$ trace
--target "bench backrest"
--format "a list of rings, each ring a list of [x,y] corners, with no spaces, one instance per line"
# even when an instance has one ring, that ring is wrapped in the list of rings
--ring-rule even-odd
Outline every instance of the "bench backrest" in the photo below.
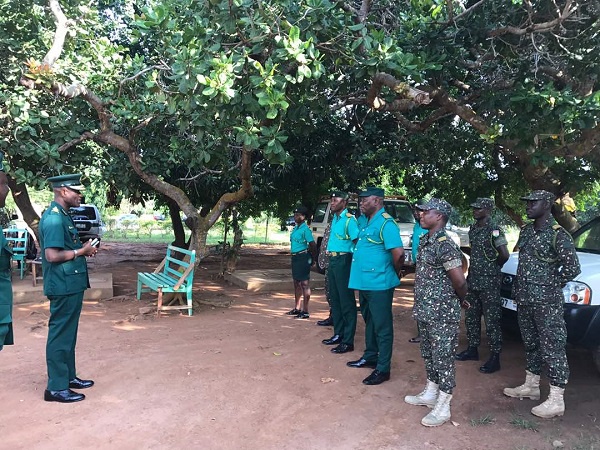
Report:
[[[178,279],[187,272],[187,276],[185,278],[186,281],[193,276],[193,270],[196,260],[196,252],[170,245],[167,247],[167,254],[164,260],[164,266],[162,270],[164,274],[176,279]]]
[[[26,229],[9,228],[4,230],[5,237],[9,243],[12,243],[13,259],[17,259],[22,260],[25,258],[28,238],[28,230]]]

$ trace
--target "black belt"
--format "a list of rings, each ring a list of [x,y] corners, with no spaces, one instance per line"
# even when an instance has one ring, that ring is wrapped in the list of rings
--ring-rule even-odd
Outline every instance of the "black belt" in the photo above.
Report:
[[[329,252],[330,256],[340,256],[349,254],[352,252]]]
[[[309,253],[308,252],[307,248],[306,250],[301,251],[293,253],[292,254],[292,255],[296,255],[305,253]]]

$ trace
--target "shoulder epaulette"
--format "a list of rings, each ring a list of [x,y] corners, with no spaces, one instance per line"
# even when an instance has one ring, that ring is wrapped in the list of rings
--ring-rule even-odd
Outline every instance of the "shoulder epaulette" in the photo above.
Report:
[[[437,239],[439,242],[443,242],[447,240],[447,237],[446,236],[442,236]]]
[[[354,217],[354,215],[352,213],[348,212],[346,214],[347,219],[348,218]]]
[[[393,217],[389,214],[385,212],[383,212],[382,215],[385,219],[393,219]]]
[[[560,230],[562,227],[560,225],[556,224],[551,227],[555,230]]]

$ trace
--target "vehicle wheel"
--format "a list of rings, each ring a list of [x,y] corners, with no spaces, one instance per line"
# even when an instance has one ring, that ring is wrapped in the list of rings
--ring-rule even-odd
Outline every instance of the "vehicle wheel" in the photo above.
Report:
[[[592,349],[591,348],[593,360],[596,366],[597,371],[600,373],[600,346],[598,346]]]

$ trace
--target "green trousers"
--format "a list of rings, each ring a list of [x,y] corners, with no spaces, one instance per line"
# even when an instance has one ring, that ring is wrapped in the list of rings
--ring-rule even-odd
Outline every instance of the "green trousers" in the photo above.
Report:
[[[365,334],[366,348],[362,358],[370,362],[377,362],[376,369],[382,372],[390,372],[390,368],[393,342],[393,323],[392,306],[394,287],[386,290],[360,290],[359,295],[360,309],[365,322]]]
[[[48,376],[48,382],[47,389],[53,391],[68,389],[69,381],[76,377],[75,352],[79,320],[82,307],[84,292],[63,296],[49,296],[50,304],[50,314],[48,337],[46,348],[46,357]]]
[[[352,254],[343,255],[330,257],[329,265],[327,272],[331,312],[334,325],[334,333],[340,335],[344,344],[354,345],[354,339],[357,320],[356,301],[353,289],[349,289],[348,285],[352,260]]]

